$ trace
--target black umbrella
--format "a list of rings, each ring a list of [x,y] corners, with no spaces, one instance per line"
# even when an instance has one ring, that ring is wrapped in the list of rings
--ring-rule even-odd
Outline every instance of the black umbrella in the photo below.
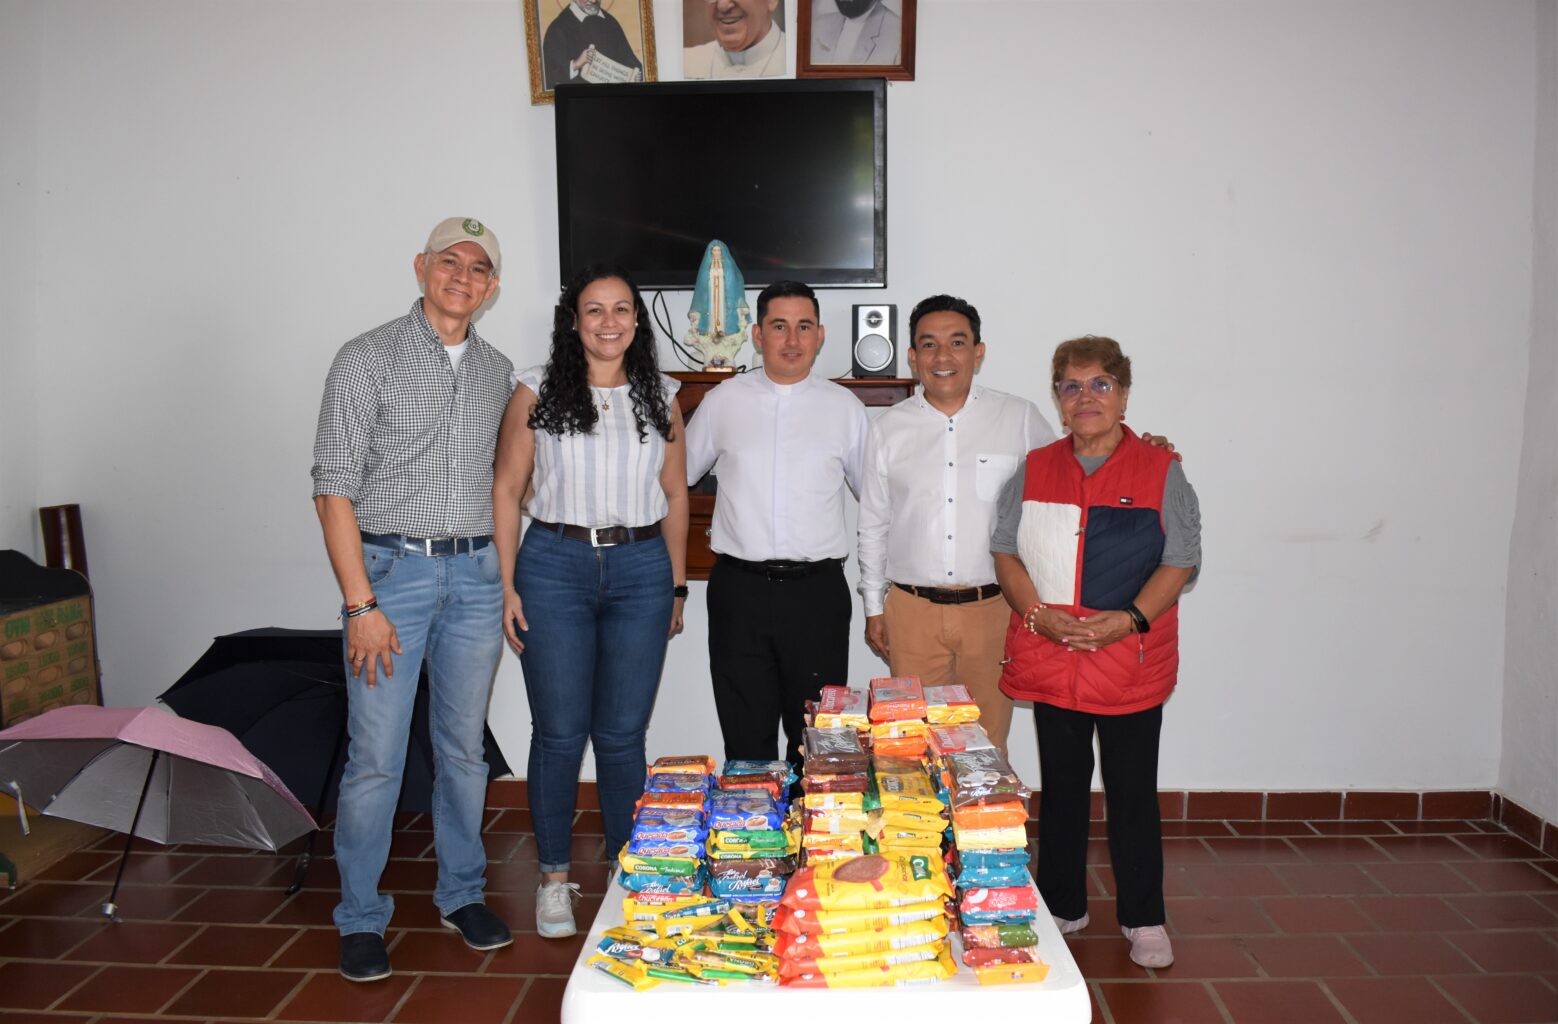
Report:
[[[316,797],[315,818],[333,810],[345,759],[346,691],[340,631],[297,630],[271,627],[217,637],[209,650],[159,698],[184,718],[229,729],[304,801]],[[424,662],[420,672],[398,810],[431,812],[433,757],[428,714],[428,679]],[[483,735],[490,779],[510,773],[509,768],[489,729]],[[310,859],[313,838],[302,857],[293,890],[300,887]]]

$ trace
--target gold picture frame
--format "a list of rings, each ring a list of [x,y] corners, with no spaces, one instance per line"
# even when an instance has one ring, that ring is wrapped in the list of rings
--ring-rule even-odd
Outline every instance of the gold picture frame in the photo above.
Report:
[[[577,57],[564,56],[578,42],[580,37],[575,35],[572,43],[560,32],[551,32],[559,17],[575,18],[573,0],[520,0],[524,20],[532,105],[552,104],[555,98],[555,85]],[[603,45],[596,50],[608,59],[601,65],[610,67],[608,74],[619,74],[636,64],[644,81],[657,81],[652,0],[599,0],[599,14],[616,26],[626,51],[618,49],[619,43],[608,30],[596,25],[594,35],[599,36],[604,31]],[[549,41],[554,49],[550,55],[546,51]]]
[[[841,37],[843,18],[832,0],[797,0],[796,49],[798,78],[881,78],[911,82],[915,77],[915,55],[917,0],[878,0],[863,17],[867,22],[865,30],[856,37],[852,53],[835,63],[825,51]],[[876,51],[866,63],[852,62],[861,48],[870,49],[873,39],[877,44]],[[896,53],[885,49],[895,43]]]

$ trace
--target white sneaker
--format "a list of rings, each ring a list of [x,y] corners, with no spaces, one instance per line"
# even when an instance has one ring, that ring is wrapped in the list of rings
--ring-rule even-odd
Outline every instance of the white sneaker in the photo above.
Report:
[[[1082,931],[1090,924],[1090,916],[1085,912],[1081,918],[1074,920],[1066,920],[1055,916],[1053,919],[1061,935],[1063,936]]]
[[[1131,943],[1130,957],[1133,962],[1145,968],[1166,968],[1174,962],[1172,947],[1163,925],[1134,928],[1121,927],[1122,933]]]
[[[537,892],[536,903],[537,932],[544,938],[563,938],[575,935],[577,931],[573,913],[573,901],[578,898],[580,887],[577,883],[543,880]]]

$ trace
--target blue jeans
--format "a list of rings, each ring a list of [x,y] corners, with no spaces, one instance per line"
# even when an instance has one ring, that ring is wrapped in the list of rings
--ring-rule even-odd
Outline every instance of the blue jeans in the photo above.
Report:
[[[393,677],[379,673],[376,688],[367,689],[364,675],[354,676],[348,664],[348,759],[339,790],[334,846],[343,894],[333,916],[340,933],[384,932],[393,912],[393,899],[377,889],[388,857],[420,667],[426,657],[430,687],[429,720],[434,756],[433,822],[439,873],[433,900],[442,914],[482,900],[486,860],[481,832],[488,778],[482,738],[494,675],[502,646],[502,588],[495,545],[443,557],[432,557],[364,543],[364,563],[378,603],[396,629],[403,654],[395,657]]]
[[[529,626],[521,659],[532,720],[527,787],[542,872],[565,872],[570,866],[572,829],[581,762],[587,740],[592,742],[608,856],[613,856],[627,840],[636,799],[642,794],[646,766],[645,735],[654,704],[664,660],[673,601],[671,567],[663,538],[601,548],[534,526],[526,532],[516,563],[515,585]]]

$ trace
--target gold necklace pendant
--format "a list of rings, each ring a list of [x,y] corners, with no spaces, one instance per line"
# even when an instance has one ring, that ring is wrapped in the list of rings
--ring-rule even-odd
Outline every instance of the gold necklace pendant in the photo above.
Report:
[[[595,390],[600,403],[600,409],[603,411],[610,411],[610,388],[603,392],[592,387],[592,390]]]

